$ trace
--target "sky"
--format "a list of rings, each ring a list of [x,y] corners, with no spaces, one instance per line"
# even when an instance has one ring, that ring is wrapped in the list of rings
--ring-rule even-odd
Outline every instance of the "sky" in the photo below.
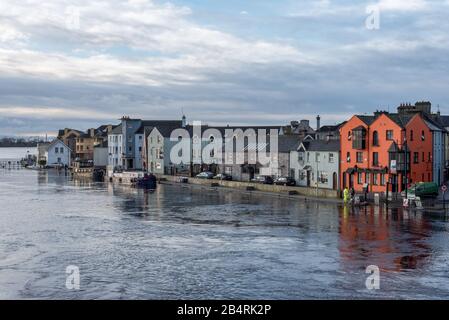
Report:
[[[123,115],[147,119],[180,119],[184,112],[189,122],[194,120],[213,125],[286,124],[293,120],[309,119],[314,126],[316,114],[321,114],[322,124],[334,124],[347,119],[353,114],[371,113],[377,109],[394,111],[401,102],[431,101],[434,109],[449,114],[449,0],[275,0],[173,0],[169,2],[161,0],[96,1],[78,0],[0,0],[0,135],[53,135],[59,128],[70,127],[83,130],[109,123],[116,124]]]

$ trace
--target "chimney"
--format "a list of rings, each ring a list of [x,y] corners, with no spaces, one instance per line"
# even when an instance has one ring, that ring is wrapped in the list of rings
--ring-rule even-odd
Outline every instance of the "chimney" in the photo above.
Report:
[[[95,130],[96,129],[92,128],[88,130],[88,133],[91,138],[93,138],[95,135]]]
[[[186,117],[184,114],[182,117],[182,128],[186,128],[187,123],[186,122]]]
[[[316,128],[317,132],[319,130],[321,126],[320,125],[320,119],[321,119],[319,114],[316,118],[317,122],[317,130]]]

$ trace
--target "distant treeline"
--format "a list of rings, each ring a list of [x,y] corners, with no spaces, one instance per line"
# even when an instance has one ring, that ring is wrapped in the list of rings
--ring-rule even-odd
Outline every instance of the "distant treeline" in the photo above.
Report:
[[[0,147],[36,147],[38,143],[43,142],[41,139],[37,139],[31,138],[33,139],[15,138],[0,138]]]

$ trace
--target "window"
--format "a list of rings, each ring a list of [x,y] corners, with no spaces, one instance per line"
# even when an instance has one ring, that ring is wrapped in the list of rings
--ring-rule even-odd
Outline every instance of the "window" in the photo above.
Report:
[[[307,152],[307,162],[310,162],[310,154],[311,153]]]
[[[128,150],[130,153],[132,151],[132,147],[129,147]]]
[[[432,181],[431,176],[430,172],[429,174],[428,172],[428,182]]]
[[[373,152],[373,166],[377,166],[379,165],[378,158],[378,152]]]
[[[62,146],[60,149],[60,153],[63,154],[64,153],[64,149]]]
[[[414,140],[414,136],[413,133],[414,133],[412,129],[410,132],[410,141],[413,141]]]
[[[363,152],[357,152],[356,155],[356,162],[359,163],[363,163]]]
[[[370,184],[370,178],[371,174],[367,172],[365,174],[365,182],[366,184]]]
[[[59,153],[59,148],[56,147],[55,149],[55,153]]]
[[[428,162],[431,162],[431,154],[429,151],[428,156]]]
[[[357,181],[360,186],[362,183],[362,173],[359,172],[357,176]]]
[[[424,141],[425,141],[425,134],[424,129],[421,134],[421,140]]]
[[[303,152],[299,152],[298,155],[298,159],[300,162],[304,161],[304,153]]]
[[[139,136],[139,140],[142,140],[142,136]]]
[[[366,145],[366,138],[367,132],[365,128],[363,127],[359,127],[353,130],[353,134],[352,147],[355,149],[365,149]]]
[[[379,132],[375,131],[373,133],[373,146],[379,146],[378,133]]]
[[[319,172],[319,176],[318,178],[319,182],[324,184],[327,183],[328,183],[328,173],[324,171],[320,171],[322,172]]]
[[[334,161],[334,154],[333,153],[329,153],[329,163],[333,163]]]
[[[378,185],[378,175],[377,173],[373,173],[373,185]]]
[[[348,140],[351,140],[352,136],[352,135],[351,131],[348,131]]]
[[[351,159],[350,152],[347,152],[347,154],[346,158],[348,163],[352,162],[351,161]]]
[[[383,187],[385,184],[385,174],[381,174],[381,178],[380,183]]]
[[[139,147],[139,152],[142,152],[142,147]]]
[[[419,163],[419,153],[418,152],[414,152],[414,162],[415,164]]]
[[[389,140],[393,140],[393,130],[387,130],[386,133],[386,139]]]

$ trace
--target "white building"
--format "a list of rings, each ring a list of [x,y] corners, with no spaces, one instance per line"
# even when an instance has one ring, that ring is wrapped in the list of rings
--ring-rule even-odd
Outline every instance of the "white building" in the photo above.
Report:
[[[320,188],[338,190],[339,186],[340,142],[339,140],[331,140],[327,141],[317,140],[306,140],[301,143],[296,151],[292,151],[290,154],[290,167],[298,186],[311,187],[316,187]]]
[[[38,144],[38,162],[43,163],[48,166],[71,166],[71,149],[59,139],[56,139],[49,143]]]
[[[107,142],[105,142],[100,145],[94,147],[94,152],[93,156],[94,166],[97,167],[107,167],[108,163],[108,161],[109,151]]]
[[[145,132],[157,126],[176,126],[180,127],[182,124],[182,120],[150,120],[132,119],[128,117],[123,117],[121,120],[121,124],[114,128],[108,136],[108,147],[109,151],[108,160],[108,173],[111,177],[113,170],[146,170],[145,137]]]

